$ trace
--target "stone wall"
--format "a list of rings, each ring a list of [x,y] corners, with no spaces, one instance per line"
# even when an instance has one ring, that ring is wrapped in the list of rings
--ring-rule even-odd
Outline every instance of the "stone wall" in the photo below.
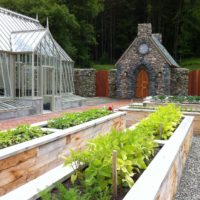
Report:
[[[114,98],[116,97],[116,69],[112,69],[114,70],[110,70],[109,73],[109,97]]]
[[[75,76],[74,80],[75,90],[75,94],[78,95],[85,97],[92,97],[96,96],[96,70],[94,69],[76,69],[74,70]],[[114,98],[116,97],[116,69],[115,69],[108,71],[108,75],[109,93],[109,97]]]
[[[94,97],[96,94],[96,70],[94,69],[74,69],[74,78],[75,94],[78,95],[85,97]]]
[[[188,76],[185,70],[179,67],[177,63],[170,56],[159,41],[162,42],[162,35],[157,33],[158,34],[152,34],[152,29],[151,24],[138,24],[138,35],[132,43],[117,62],[116,64],[117,72],[117,89],[116,93],[118,98],[126,98],[131,99],[136,97],[136,92],[137,78],[140,71],[144,69],[148,75],[148,89],[147,96],[162,95],[162,94],[169,95],[187,95],[188,85]],[[142,88],[141,83],[139,87]],[[175,69],[176,66],[179,69]]]
[[[124,54],[116,65],[117,69],[117,96],[121,98],[133,98],[135,97],[136,85],[136,80],[137,74],[140,69],[142,67],[146,69],[150,79],[149,83],[150,85],[149,95],[164,94],[165,94],[165,88],[169,86],[167,86],[163,85],[169,81],[164,82],[164,68],[167,64],[165,60],[161,54],[159,54],[157,49],[149,39],[141,37],[136,39],[129,48],[128,51]],[[143,43],[146,43],[149,47],[149,53],[142,55],[138,53],[138,46]]]
[[[171,68],[171,95],[188,95],[188,74],[189,70],[188,69],[180,68]]]

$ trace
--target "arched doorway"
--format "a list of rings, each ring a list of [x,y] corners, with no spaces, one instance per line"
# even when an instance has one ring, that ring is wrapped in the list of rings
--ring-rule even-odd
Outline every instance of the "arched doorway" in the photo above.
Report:
[[[139,98],[143,98],[147,96],[148,96],[149,92],[149,78],[147,73],[145,69],[141,69],[138,74],[137,76],[136,85],[136,97]]]

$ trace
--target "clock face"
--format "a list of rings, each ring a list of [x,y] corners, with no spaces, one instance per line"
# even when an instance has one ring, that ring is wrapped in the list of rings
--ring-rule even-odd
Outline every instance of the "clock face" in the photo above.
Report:
[[[139,48],[139,53],[144,54],[148,53],[149,49],[148,45],[144,43],[140,45]]]

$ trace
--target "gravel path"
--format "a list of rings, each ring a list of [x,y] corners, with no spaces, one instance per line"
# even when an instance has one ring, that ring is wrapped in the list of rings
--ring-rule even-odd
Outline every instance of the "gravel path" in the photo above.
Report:
[[[200,200],[200,137],[193,137],[192,145],[190,150],[189,155],[181,180],[178,190],[177,194],[176,195],[175,200]]]

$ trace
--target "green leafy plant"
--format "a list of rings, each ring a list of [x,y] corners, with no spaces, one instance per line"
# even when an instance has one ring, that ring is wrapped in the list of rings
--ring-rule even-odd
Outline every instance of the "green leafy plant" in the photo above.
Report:
[[[109,194],[108,189],[100,193],[96,193],[96,191],[92,189],[90,189],[84,192],[84,193],[80,191],[81,190],[77,187],[75,187],[67,189],[64,185],[60,183],[56,183],[55,185],[56,191],[54,192],[49,191],[49,189],[44,190],[40,192],[40,196],[42,200],[87,200],[91,199],[100,200],[110,200],[111,198],[111,196]]]
[[[76,167],[80,167],[82,162],[88,166],[81,177],[84,182],[84,187],[96,187],[100,190],[103,190],[108,187],[111,183],[112,170],[111,166],[112,158],[112,151],[115,150],[118,152],[118,182],[121,185],[126,185],[130,187],[134,183],[131,177],[135,174],[146,168],[148,162],[151,155],[153,155],[155,146],[154,139],[157,138],[162,139],[162,138],[166,139],[170,136],[177,125],[180,121],[182,115],[180,110],[181,109],[172,104],[163,107],[159,107],[156,112],[152,114],[146,119],[139,123],[134,130],[130,130],[124,131],[119,132],[114,130],[110,133],[106,135],[100,136],[90,141],[84,151],[71,151],[71,155],[69,158],[65,157],[65,164],[76,163]],[[160,126],[162,123],[162,133],[160,133]]]
[[[180,122],[180,121],[182,117],[181,108],[173,104],[169,104],[166,106],[161,106],[157,107],[156,112],[149,115],[149,117],[141,121],[137,128],[139,127],[145,131],[148,132],[152,132],[156,139],[168,139],[172,134],[174,130]],[[162,127],[162,133],[161,130],[161,125]]]
[[[155,113],[153,113],[147,118],[143,120],[136,126],[134,130],[129,130],[119,131],[113,130],[109,133],[105,135],[100,135],[96,138],[89,141],[84,150],[77,151],[71,150],[71,153],[69,157],[64,157],[65,165],[71,164],[75,168],[75,173],[71,178],[72,183],[76,189],[76,181],[80,182],[79,188],[82,192],[82,195],[86,195],[89,200],[95,199],[100,200],[110,200],[112,195],[111,193],[112,177],[112,156],[113,150],[117,150],[117,173],[118,187],[131,187],[134,183],[133,177],[147,167],[158,145],[154,142],[155,138],[168,138],[172,133],[172,132],[181,120],[182,115],[179,108],[172,104],[162,107],[158,107]],[[84,165],[88,166],[82,171]]]
[[[63,115],[65,116],[49,120],[48,123],[48,127],[51,128],[63,129],[78,125],[83,123],[86,122],[102,117],[107,115],[111,113],[111,111],[106,108],[103,108],[99,109],[93,109],[86,111],[83,112],[69,113]]]
[[[46,135],[50,134],[52,132],[44,131],[39,127],[32,127],[29,125],[20,125],[15,129],[11,130],[3,131],[0,132],[0,149],[4,148],[30,140],[36,138]]]
[[[170,102],[173,103],[199,103],[200,101],[200,96],[169,96],[163,95],[159,95],[157,96],[156,96],[151,97],[155,100],[159,100],[166,103]]]

